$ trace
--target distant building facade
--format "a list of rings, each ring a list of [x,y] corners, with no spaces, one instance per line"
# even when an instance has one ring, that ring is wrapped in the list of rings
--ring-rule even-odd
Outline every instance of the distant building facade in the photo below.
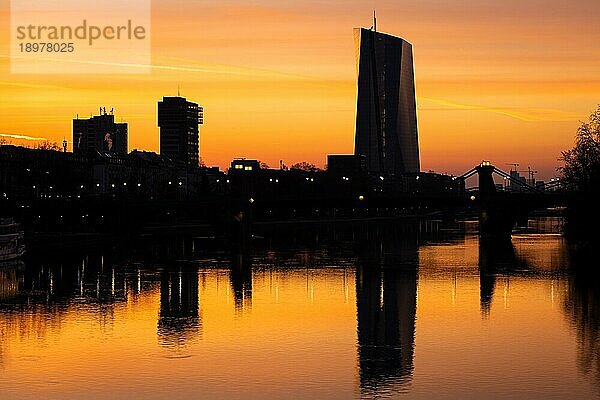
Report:
[[[332,174],[343,175],[347,175],[351,176],[367,172],[366,157],[362,155],[342,154],[344,155],[327,155],[327,171]]]
[[[258,160],[249,159],[241,158],[235,158],[231,163],[230,168],[231,172],[247,172],[256,171],[260,170],[260,164]]]
[[[32,149],[10,145],[1,145],[0,150],[0,200],[4,197],[16,201],[52,198],[75,199],[79,194],[85,199],[95,196],[119,194],[124,197],[135,198],[139,195],[146,199],[152,197],[156,199],[164,198],[174,193],[183,197],[199,195],[208,191],[203,185],[203,180],[211,184],[225,174],[214,168],[193,168],[174,162],[170,158],[151,152],[134,150],[128,154],[124,155],[107,152],[97,152],[81,155],[59,151]]]
[[[113,114],[108,114],[101,109],[100,115],[90,117],[89,119],[81,119],[78,117],[73,120],[72,130],[73,138],[73,152],[76,154],[84,154],[90,152],[108,152],[125,155],[128,151],[128,127],[127,123],[117,123]]]
[[[519,172],[511,169],[510,174],[510,180],[508,188],[509,191],[519,192],[524,191],[524,187],[527,183],[526,177],[522,176],[521,176]]]
[[[196,103],[188,101],[183,97],[176,96],[174,97],[163,97],[162,101],[158,101],[158,125],[160,129],[160,154],[168,157],[175,161],[183,162],[188,165],[197,166],[199,162],[199,125],[203,125],[203,108]]]
[[[416,173],[420,170],[412,45],[401,38],[362,28],[356,28],[354,32],[357,55],[358,84],[355,138],[355,154],[365,156],[369,172],[380,174],[393,174]]]

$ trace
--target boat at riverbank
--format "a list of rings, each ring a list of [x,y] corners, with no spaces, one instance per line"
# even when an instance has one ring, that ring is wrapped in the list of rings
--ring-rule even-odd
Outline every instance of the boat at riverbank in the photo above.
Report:
[[[25,253],[24,236],[23,232],[20,228],[20,225],[11,218],[0,218],[0,262],[7,261],[19,258]]]

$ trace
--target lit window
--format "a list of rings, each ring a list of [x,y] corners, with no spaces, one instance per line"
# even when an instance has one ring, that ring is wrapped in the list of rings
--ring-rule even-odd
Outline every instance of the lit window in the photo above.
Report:
[[[251,171],[252,170],[252,166],[246,166],[243,168],[247,171]]]

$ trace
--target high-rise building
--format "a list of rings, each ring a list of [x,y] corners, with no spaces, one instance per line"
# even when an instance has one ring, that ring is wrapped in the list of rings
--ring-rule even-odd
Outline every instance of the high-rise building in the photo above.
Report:
[[[77,154],[83,154],[91,151],[110,152],[120,154],[127,154],[128,150],[127,134],[128,128],[127,123],[116,123],[113,113],[107,113],[101,107],[99,115],[90,117],[89,119],[81,119],[78,117],[73,120],[72,130],[73,136],[73,152]]]
[[[378,32],[374,29],[356,28],[354,31],[357,56],[358,84],[355,141],[355,154],[365,156],[368,170],[373,173],[398,174],[419,172],[420,168],[412,49],[412,45],[401,38]]]
[[[190,165],[197,166],[199,162],[199,125],[203,124],[203,108],[196,103],[191,102],[180,96],[174,97],[163,97],[162,101],[158,101],[158,125],[160,129],[160,154],[168,157],[175,161],[179,161]]]

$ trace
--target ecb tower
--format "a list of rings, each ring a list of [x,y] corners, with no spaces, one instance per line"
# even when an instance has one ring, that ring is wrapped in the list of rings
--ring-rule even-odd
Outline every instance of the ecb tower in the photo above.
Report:
[[[357,61],[358,83],[354,155],[360,155],[366,158],[367,167],[370,173],[393,174],[417,173],[420,169],[416,109],[412,45],[401,38],[378,32],[374,29],[354,28]]]

